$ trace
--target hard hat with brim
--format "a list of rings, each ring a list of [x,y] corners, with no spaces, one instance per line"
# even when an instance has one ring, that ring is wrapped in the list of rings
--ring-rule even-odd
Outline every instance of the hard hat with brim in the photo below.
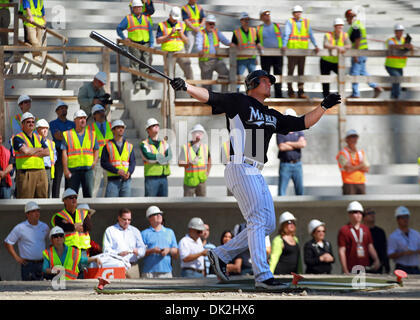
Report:
[[[22,123],[26,120],[30,118],[36,119],[35,118],[31,113],[27,112],[26,112],[22,115],[21,119],[21,123]]]
[[[147,129],[152,126],[157,124],[158,126],[159,124],[159,123],[155,118],[151,118],[147,120],[145,127],[145,129]]]
[[[41,119],[37,121],[36,124],[36,128],[41,128],[39,127],[44,128],[49,128],[49,124],[45,119]]]
[[[188,224],[188,228],[191,229],[202,231],[206,230],[205,229],[204,223],[202,219],[197,217],[195,217],[191,219]]]
[[[303,8],[299,5],[297,5],[293,7],[292,12],[292,13],[297,12],[303,12]]]
[[[106,73],[101,71],[96,74],[94,78],[98,80],[105,85],[107,84],[107,77]]]
[[[23,95],[19,96],[19,97],[17,102],[19,106],[22,102],[27,101],[32,101],[32,99],[27,95]]]
[[[309,222],[308,227],[308,232],[310,236],[319,226],[325,226],[325,223],[320,221],[321,220],[315,219],[313,219]]]
[[[92,108],[91,113],[94,114],[99,111],[105,111],[105,109],[102,105],[98,104],[95,104]]]
[[[68,104],[67,104],[61,100],[58,100],[57,103],[55,110],[56,110],[61,107],[64,106],[66,106],[68,109]]]
[[[89,215],[93,215],[96,211],[95,209],[90,208],[88,204],[84,203],[83,204],[79,204],[77,207],[77,209],[81,209],[88,210],[88,212],[91,214]]]
[[[171,15],[173,19],[177,20],[181,20],[182,17],[181,10],[179,7],[173,7],[170,12],[170,17]]]
[[[397,218],[401,216],[410,216],[410,212],[407,207],[403,206],[400,206],[396,208],[395,213],[395,217]]]
[[[249,19],[250,18],[247,12],[241,12],[240,15],[239,20],[245,19]]]
[[[345,136],[346,138],[352,136],[359,136],[358,132],[356,131],[357,130],[351,129],[347,131]]]
[[[69,188],[68,188],[63,192],[62,199],[62,200],[66,199],[68,197],[75,195],[77,196],[78,194],[73,189]]]
[[[163,214],[163,210],[162,212],[157,206],[151,206],[147,209],[146,214],[146,218],[148,218],[153,215],[158,214]]]
[[[358,211],[363,213],[364,211],[363,207],[360,202],[357,201],[353,201],[349,203],[347,207],[347,212],[351,212]]]
[[[87,119],[87,115],[84,110],[80,109],[81,110],[78,110],[74,113],[73,120],[77,119],[75,118],[86,117]]]
[[[40,209],[39,205],[36,202],[32,201],[28,201],[30,202],[26,203],[25,208],[25,213],[35,210],[40,210]]]
[[[52,228],[49,234],[49,238],[50,238],[55,235],[60,234],[64,235],[64,231],[60,226],[56,226]]]
[[[284,222],[291,221],[295,221],[297,220],[293,214],[288,211],[286,211],[281,214],[279,218],[279,225],[281,226]]]
[[[111,129],[115,129],[113,128],[121,126],[125,128],[126,127],[125,123],[121,120],[115,120],[112,122]]]

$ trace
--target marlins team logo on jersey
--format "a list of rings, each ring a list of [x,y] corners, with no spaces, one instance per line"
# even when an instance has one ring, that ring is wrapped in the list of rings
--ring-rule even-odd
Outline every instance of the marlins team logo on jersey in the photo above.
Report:
[[[268,126],[274,126],[272,127],[276,128],[277,119],[274,116],[265,114],[256,109],[253,108],[255,107],[249,106],[250,110],[250,115],[249,119],[246,123],[250,125],[256,125],[260,127],[260,126],[264,124]]]

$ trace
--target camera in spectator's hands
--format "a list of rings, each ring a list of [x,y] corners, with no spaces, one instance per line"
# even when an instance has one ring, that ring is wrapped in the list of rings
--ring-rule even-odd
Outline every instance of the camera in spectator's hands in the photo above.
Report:
[[[94,98],[99,100],[101,105],[104,107],[107,105],[111,105],[113,104],[113,100],[111,98],[110,94],[106,93],[105,94],[98,96],[97,96]]]

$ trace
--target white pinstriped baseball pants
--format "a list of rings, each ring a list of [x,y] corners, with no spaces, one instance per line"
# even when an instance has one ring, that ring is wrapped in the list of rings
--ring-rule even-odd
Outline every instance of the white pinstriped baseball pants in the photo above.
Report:
[[[216,248],[214,251],[218,257],[226,263],[228,263],[239,254],[249,248],[251,257],[255,281],[260,282],[273,277],[268,265],[266,252],[265,237],[274,231],[276,223],[274,207],[272,197],[268,187],[263,177],[258,169],[244,163],[240,164],[228,163],[225,169],[225,178],[227,187],[231,191],[238,202],[239,207],[246,221],[247,227],[225,244]]]

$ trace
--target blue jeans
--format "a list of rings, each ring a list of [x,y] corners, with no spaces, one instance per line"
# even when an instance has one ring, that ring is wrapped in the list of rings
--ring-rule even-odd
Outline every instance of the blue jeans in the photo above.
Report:
[[[279,178],[278,195],[281,196],[286,195],[287,189],[288,184],[290,179],[293,181],[296,195],[303,195],[303,175],[301,161],[294,163],[281,162],[279,169]]]
[[[181,272],[181,277],[190,278],[202,278],[205,276],[201,273],[199,273],[195,271],[187,269],[182,269]]]
[[[147,176],[149,177],[145,177],[145,197],[167,197],[168,195],[168,185],[167,176]]]
[[[21,275],[22,281],[36,281],[41,280],[43,279],[42,268],[43,263],[41,262],[28,262],[24,265],[21,265]]]
[[[366,71],[366,64],[367,58],[364,56],[359,56],[358,58],[358,62],[356,63],[352,57],[351,62],[350,75],[355,76],[359,75],[362,76],[367,76],[371,75]],[[360,97],[360,92],[358,88],[359,84],[357,83],[353,83],[352,86],[352,95],[356,97]],[[375,88],[377,87],[377,83],[368,83],[369,87]]]
[[[11,199],[12,195],[12,188],[10,187],[0,187],[0,199]]]
[[[68,181],[68,187],[72,189],[78,194],[80,186],[82,187],[83,195],[84,198],[90,198],[92,197],[94,178],[92,169],[86,169],[88,170],[83,169],[85,170],[70,170],[71,172],[71,177]]]
[[[245,70],[248,70],[248,74],[249,73],[253,72],[256,68],[256,59],[250,58],[252,59],[237,60],[237,75],[241,75],[244,74]],[[240,86],[238,84],[237,89],[238,92],[240,87]]]
[[[133,180],[129,179],[124,181],[121,179],[113,179],[108,178],[108,182],[107,184],[105,197],[131,197],[131,181]]]
[[[401,91],[400,88],[400,84],[398,83],[392,83],[391,95],[391,99],[392,98],[398,99]],[[386,66],[386,69],[390,76],[403,76],[403,69],[401,68],[395,68]]]

